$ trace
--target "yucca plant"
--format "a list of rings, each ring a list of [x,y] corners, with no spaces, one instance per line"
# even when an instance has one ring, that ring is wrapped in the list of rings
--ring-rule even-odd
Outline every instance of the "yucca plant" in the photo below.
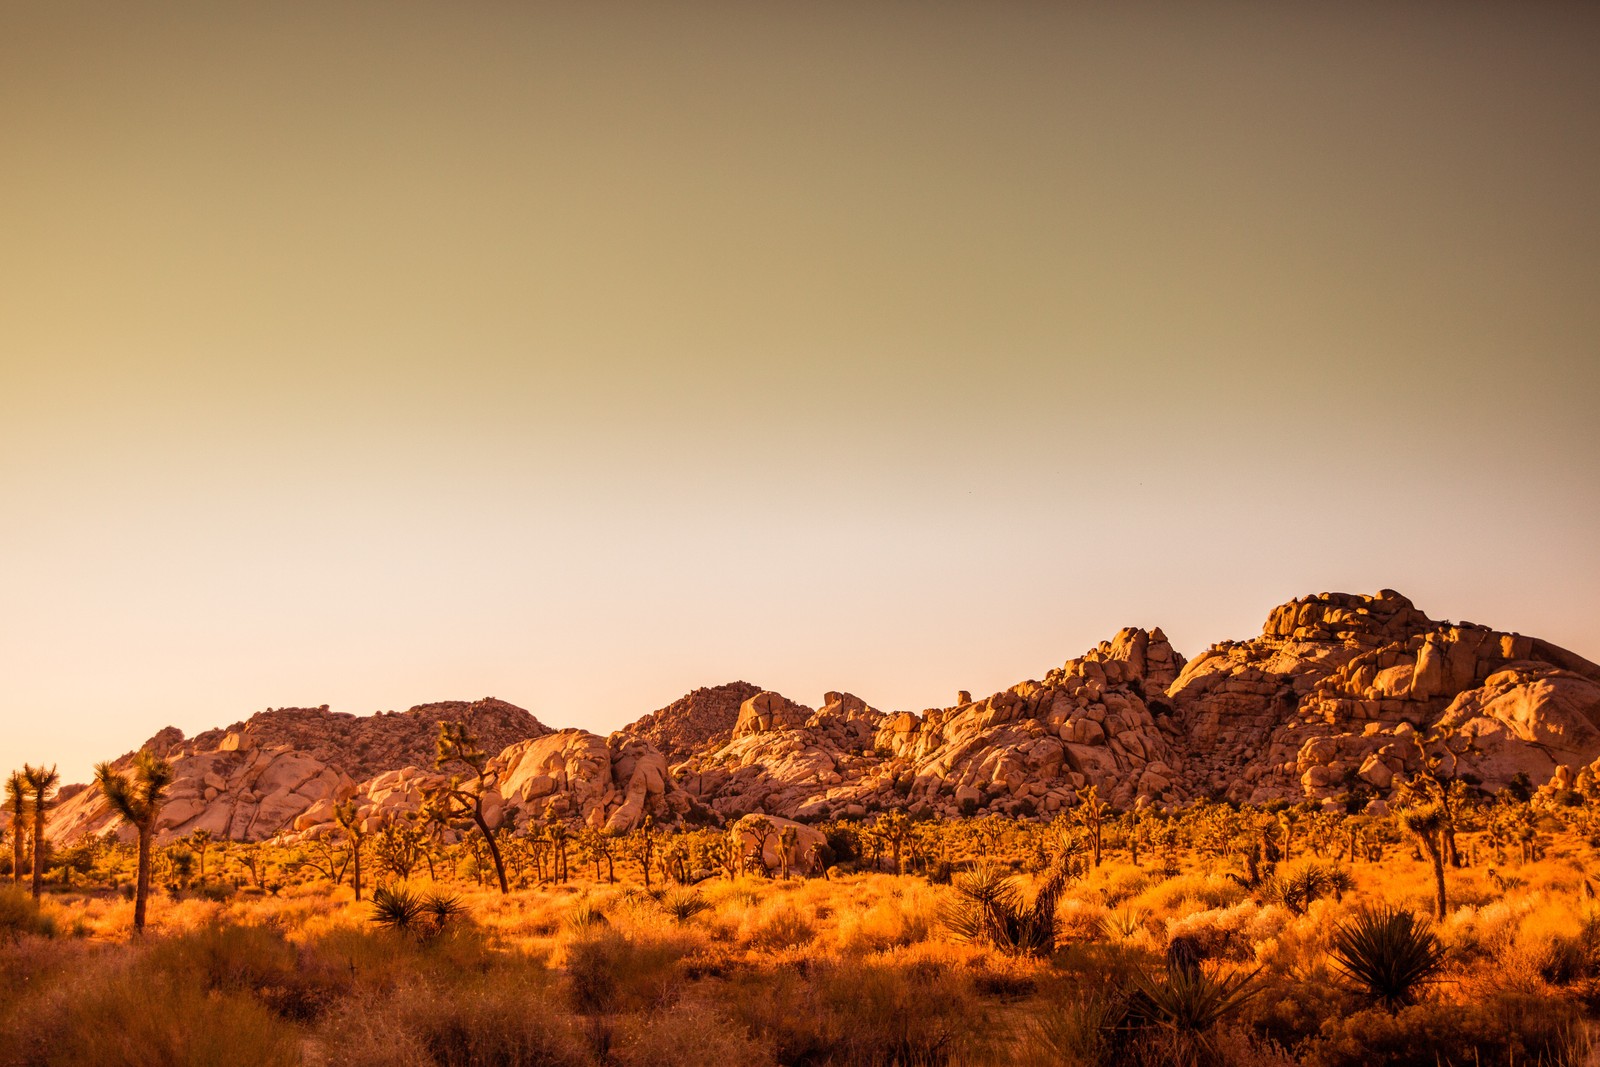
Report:
[[[1188,1035],[1202,1035],[1233,1014],[1259,992],[1261,986],[1255,981],[1260,969],[1221,976],[1196,965],[1170,966],[1160,981],[1145,975],[1136,976],[1135,985],[1139,995],[1137,1009],[1155,1024]]]
[[[1385,905],[1364,910],[1336,927],[1332,937],[1331,955],[1337,968],[1391,1012],[1415,1002],[1423,988],[1444,965],[1445,950],[1432,930],[1409,911]]]
[[[460,897],[436,892],[424,894],[413,891],[403,886],[394,887],[380,886],[371,894],[372,922],[380,927],[413,936],[420,940],[428,940],[443,933],[469,913]]]
[[[585,933],[594,928],[609,925],[609,920],[603,909],[587,896],[575,903],[564,919],[564,924],[569,931],[579,934]]]
[[[709,909],[711,905],[697,890],[681,887],[665,892],[660,899],[660,904],[663,910],[679,924],[687,923],[697,915]]]
[[[1308,859],[1276,868],[1261,881],[1260,888],[1264,899],[1282,904],[1295,914],[1304,914],[1313,902],[1326,896],[1341,899],[1343,893],[1353,888],[1353,881],[1348,871],[1336,864]]]
[[[1132,907],[1108,912],[1100,917],[1098,923],[1101,933],[1109,940],[1131,940],[1144,928],[1145,918],[1143,913]]]
[[[422,895],[403,887],[390,887],[380,886],[371,894],[372,922],[380,927],[402,933],[418,934],[428,916],[425,900]]]
[[[1032,901],[1027,901],[1018,880],[996,865],[986,862],[953,880],[954,898],[943,908],[942,921],[955,940],[988,943],[1005,953],[1017,955],[1044,955],[1054,950],[1057,928],[1056,907],[1072,872],[1071,864],[1058,861],[1049,871]]]
[[[442,931],[464,919],[468,914],[468,909],[459,895],[434,891],[428,894],[423,901],[424,911],[437,931]]]

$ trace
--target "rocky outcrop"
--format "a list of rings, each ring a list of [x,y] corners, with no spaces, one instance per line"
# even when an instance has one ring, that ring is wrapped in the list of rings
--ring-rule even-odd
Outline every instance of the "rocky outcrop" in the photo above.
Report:
[[[332,818],[333,804],[373,789],[372,772],[385,779],[394,767],[432,766],[440,721],[466,721],[487,751],[499,751],[512,741],[550,732],[525,710],[492,698],[478,701],[420,705],[404,712],[361,717],[319,709],[271,709],[226,729],[212,730],[187,740],[175,727],[164,729],[143,746],[172,761],[175,776],[157,826],[157,840],[164,843],[201,829],[231,840],[258,841],[303,827],[310,812],[312,824]],[[61,803],[49,822],[49,834],[56,841],[70,841],[87,834],[127,837],[132,833],[110,809],[97,789],[89,788]],[[113,764],[124,769],[131,761],[131,753]]]
[[[771,731],[781,731],[804,725],[813,715],[812,709],[795,703],[775,692],[761,691],[743,702],[731,734],[731,741]]]
[[[1043,676],[976,700],[965,691],[951,707],[887,713],[846,692],[828,692],[817,710],[741,681],[695,692],[605,738],[583,730],[550,731],[526,712],[498,700],[435,704],[362,718],[315,709],[279,709],[192,739],[165,729],[146,746],[172,760],[177,774],[159,830],[162,841],[200,829],[237,840],[328,832],[335,804],[350,798],[373,827],[417,807],[442,778],[431,768],[439,720],[464,719],[494,758],[485,808],[495,825],[551,818],[624,832],[644,822],[732,821],[751,814],[803,821],[899,808],[921,815],[992,812],[1045,817],[1077,803],[1090,787],[1114,805],[1179,805],[1203,796],[1257,802],[1281,798],[1348,804],[1382,800],[1427,758],[1493,791],[1522,777],[1557,788],[1592,788],[1600,777],[1600,666],[1537,639],[1472,624],[1434,621],[1397,592],[1372,595],[1328,593],[1296,599],[1271,610],[1259,637],[1216,644],[1186,663],[1159,629],[1127,629]],[[95,789],[65,796],[49,826],[56,841],[121,830]]]
[[[730,740],[744,703],[762,691],[761,687],[737,680],[720,686],[696,689],[666,707],[647,715],[618,731],[624,738],[648,742],[671,762],[677,762],[708,747],[720,747]]]
[[[1155,717],[1172,711],[1164,703],[1146,703],[1147,686],[1158,693],[1175,679],[1183,662],[1160,631],[1127,630],[1039,680],[1026,682],[981,700],[925,712],[884,714],[847,694],[828,693],[824,707],[796,725],[792,714],[779,725],[738,736],[727,747],[674,768],[687,789],[724,815],[760,812],[803,819],[860,815],[890,807],[946,815],[983,810],[1025,814],[1052,812],[1076,801],[1078,791],[1094,784],[1116,799],[1131,802],[1136,795],[1184,798],[1173,767],[1182,761]]]
[[[1208,787],[1233,799],[1261,801],[1275,797],[1330,799],[1355,793],[1382,795],[1430,754],[1490,789],[1503,788],[1519,772],[1541,782],[1560,764],[1597,752],[1600,668],[1545,642],[1468,623],[1435,622],[1391,589],[1371,597],[1334,593],[1302,598],[1273,610],[1259,639],[1217,645],[1190,663],[1168,694],[1181,715],[1191,751],[1204,757]],[[1451,735],[1448,743],[1422,741],[1442,731]]]
[[[518,741],[547,734],[551,730],[522,708],[491,697],[471,702],[447,701],[414,706],[405,712],[382,712],[366,716],[330,712],[326,707],[269,709],[230,727],[208,731],[185,743],[181,734],[163,755],[216,750],[289,748],[307,754],[358,781],[406,766],[427,766],[433,763],[440,721],[464,721],[483,749],[495,753]]]

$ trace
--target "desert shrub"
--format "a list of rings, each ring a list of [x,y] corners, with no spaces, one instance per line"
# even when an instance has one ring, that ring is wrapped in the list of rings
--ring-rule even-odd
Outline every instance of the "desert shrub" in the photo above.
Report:
[[[781,949],[802,947],[814,940],[816,933],[814,924],[790,901],[778,900],[746,912],[739,928],[740,940],[757,949]]]
[[[779,1064],[829,1064],[835,1067],[863,1067],[895,1064],[931,1067],[958,1062],[977,1045],[986,1028],[984,1014],[967,981],[939,965],[922,962],[897,965],[892,956],[882,960],[863,959],[813,965],[805,976],[790,968],[735,976],[730,982],[726,1006],[740,1024],[773,1050]]]
[[[609,1061],[620,1067],[665,1067],[669,1065],[702,1063],[731,1067],[766,1067],[774,1063],[771,1052],[736,1025],[705,1004],[689,1004],[664,1012],[623,1018],[610,1036]]]
[[[843,951],[877,951],[894,947],[905,947],[925,941],[929,938],[933,924],[934,905],[929,897],[921,893],[905,892],[874,902],[868,907],[848,910],[839,917],[836,940]]]
[[[14,939],[25,935],[49,937],[55,936],[56,928],[54,920],[43,912],[28,893],[15,886],[0,886],[0,940]]]
[[[1107,874],[1101,889],[1105,903],[1109,906],[1115,907],[1145,891],[1151,884],[1150,874],[1141,868],[1123,868]]]
[[[216,924],[152,942],[140,968],[202,991],[245,994],[286,1018],[305,1020],[314,1018],[350,988],[351,976],[347,971],[324,960],[306,957],[275,928],[241,924]]]
[[[1444,949],[1433,931],[1408,911],[1385,906],[1363,910],[1336,928],[1333,935],[1331,953],[1335,966],[1381,1005],[1392,1010],[1415,1002],[1423,986],[1434,977],[1444,964]]]
[[[1326,1021],[1320,1039],[1306,1046],[1302,1060],[1310,1067],[1516,1067],[1525,1064],[1560,1064],[1578,1021],[1576,1008],[1561,1000],[1538,996],[1518,995],[1492,998],[1472,1004],[1425,1003],[1405,1007],[1393,1013],[1380,1009],[1371,1009]]]
[[[1354,886],[1349,871],[1337,864],[1313,858],[1305,858],[1284,865],[1276,869],[1263,880],[1260,891],[1266,901],[1281,904],[1295,914],[1304,914],[1316,900],[1329,896],[1338,899]]]
[[[1170,921],[1167,925],[1168,938],[1184,937],[1197,942],[1206,958],[1248,961],[1255,957],[1257,946],[1279,936],[1290,917],[1288,910],[1276,905],[1261,906],[1246,898],[1231,906],[1192,913]]]
[[[663,893],[659,902],[663,911],[677,923],[686,923],[709,908],[710,904],[701,893],[691,887],[672,887]]]
[[[1101,986],[1045,1003],[1030,1017],[1027,1041],[1032,1058],[1042,1063],[1069,1064],[1079,1067],[1108,1067],[1126,1061],[1126,1048],[1130,1034],[1125,1024],[1127,1013],[1126,998],[1114,987]]]
[[[1203,909],[1212,909],[1229,906],[1242,900],[1246,894],[1245,889],[1232,879],[1215,875],[1189,874],[1163,880],[1141,892],[1132,902],[1141,910],[1161,914],[1176,912],[1189,905],[1198,905]]]
[[[943,925],[957,941],[988,943],[1003,952],[1028,955],[1047,954],[1054,949],[1057,931],[1056,906],[1065,889],[1069,872],[1066,867],[1057,865],[1046,877],[1031,901],[1026,899],[1017,879],[990,864],[982,864],[973,870],[956,877],[952,884],[953,893],[942,914]]]
[[[557,1002],[540,973],[523,969],[486,977],[408,983],[385,995],[356,997],[317,1034],[330,1061],[346,1067],[585,1067],[593,1062],[586,1040]]]
[[[91,981],[76,984],[35,1015],[33,1031],[14,1050],[20,1063],[62,1067],[225,1067],[243,1063],[273,1067],[300,1063],[299,1039],[295,1030],[245,993],[212,991],[133,967],[100,970]]]
[[[586,935],[574,938],[566,947],[566,969],[573,1008],[585,1015],[613,1014],[625,1011],[656,1010],[675,1001],[683,983],[683,958],[687,950],[684,944],[665,939],[633,936],[611,928],[596,928]]]

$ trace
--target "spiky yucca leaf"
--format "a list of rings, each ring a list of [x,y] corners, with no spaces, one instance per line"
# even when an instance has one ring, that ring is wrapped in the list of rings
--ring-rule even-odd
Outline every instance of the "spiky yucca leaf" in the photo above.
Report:
[[[1056,934],[1056,906],[1074,870],[1069,862],[1059,862],[1053,866],[1031,902],[1027,901],[1016,879],[992,864],[983,864],[953,880],[954,897],[944,907],[941,917],[942,923],[957,941],[988,942],[1005,953],[1040,955],[1053,951]]]
[[[418,933],[428,915],[427,903],[421,895],[403,887],[379,887],[373,893],[371,899],[372,914],[371,921],[381,927],[399,932]]]
[[[468,913],[468,909],[459,895],[435,891],[430,893],[422,900],[424,911],[436,928],[441,931],[464,918]]]
[[[1385,905],[1361,911],[1350,920],[1336,927],[1332,939],[1331,956],[1339,970],[1362,987],[1376,1000],[1391,1011],[1415,1002],[1423,987],[1442,968],[1445,958],[1444,948],[1429,926],[1420,921],[1409,911]]]
[[[667,914],[680,924],[688,922],[695,916],[707,910],[711,906],[698,891],[683,887],[676,887],[664,893],[660,899],[660,905]]]
[[[1136,986],[1146,1009],[1156,1024],[1187,1034],[1203,1034],[1234,1013],[1259,992],[1260,986],[1254,981],[1260,969],[1220,976],[1196,966],[1170,968],[1160,982],[1142,974],[1136,977]]]

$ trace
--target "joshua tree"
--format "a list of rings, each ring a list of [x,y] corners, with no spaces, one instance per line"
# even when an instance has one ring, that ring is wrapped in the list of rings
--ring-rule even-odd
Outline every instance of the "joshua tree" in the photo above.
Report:
[[[568,880],[568,849],[569,835],[566,826],[558,820],[552,820],[546,831],[552,853],[552,880],[564,883]]]
[[[27,783],[22,771],[13,771],[8,777],[5,784],[6,806],[11,815],[11,829],[13,856],[12,877],[14,883],[20,885],[22,877],[25,842],[29,816],[29,800]]]
[[[871,832],[889,846],[896,874],[904,874],[902,859],[902,850],[912,834],[912,824],[909,818],[903,811],[895,810],[881,814]]]
[[[1402,810],[1398,818],[1402,828],[1413,837],[1429,860],[1433,868],[1436,892],[1436,918],[1441,921],[1447,916],[1447,901],[1444,871],[1445,858],[1442,838],[1448,821],[1444,809],[1436,803],[1431,803]]]
[[[485,812],[485,797],[496,790],[498,772],[489,768],[489,756],[479,745],[464,722],[441,722],[437,748],[436,767],[441,768],[456,764],[460,769],[436,793],[447,809],[470,820],[482,836],[494,865],[502,894],[509,894],[509,888],[503,860]]]
[[[1092,785],[1081,795],[1078,813],[1079,821],[1086,831],[1091,853],[1092,866],[1097,869],[1100,864],[1102,851],[1102,825],[1105,818],[1113,810],[1100,799],[1097,786]]]
[[[656,830],[653,817],[646,813],[637,832],[637,849],[646,891],[651,887],[651,865],[655,857],[655,836]]]
[[[361,857],[362,847],[367,834],[363,820],[353,800],[335,805],[334,815],[337,821],[351,842],[352,864],[352,874],[355,898],[358,902],[362,900],[362,878]]]
[[[55,796],[60,777],[54,764],[48,768],[25,765],[23,774],[31,801],[33,840],[32,893],[35,902],[40,900],[46,859],[44,832],[48,809]]]
[[[138,860],[134,922],[135,933],[144,931],[150,879],[152,838],[167,787],[173,779],[172,766],[145,749],[134,758],[131,775],[114,770],[108,762],[95,766],[96,782],[112,808],[138,831]]]
[[[205,884],[206,874],[205,876],[207,853],[213,838],[212,831],[205,829],[197,829],[190,834],[190,843],[198,857],[198,865],[199,869],[198,878],[201,884]]]
[[[779,838],[779,831],[765,815],[748,815],[738,821],[730,831],[729,842],[734,851],[734,861],[742,865],[758,866],[763,874],[770,876],[772,870],[767,866],[765,855],[769,841]],[[746,853],[744,837],[748,833],[753,839],[753,847]]]

